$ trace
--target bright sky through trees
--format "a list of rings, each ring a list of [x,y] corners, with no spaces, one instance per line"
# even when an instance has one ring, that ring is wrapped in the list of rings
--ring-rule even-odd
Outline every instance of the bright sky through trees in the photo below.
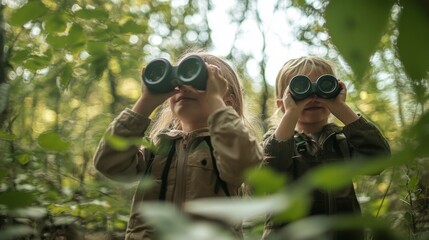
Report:
[[[209,23],[212,30],[212,37],[214,44],[213,52],[222,55],[228,54],[233,44],[238,49],[246,53],[251,53],[256,58],[248,64],[247,70],[251,76],[259,76],[259,71],[258,62],[262,57],[263,37],[257,24],[256,18],[255,14],[248,15],[239,30],[237,24],[231,24],[231,20],[230,11],[234,12],[234,2],[227,0],[219,0],[214,2],[215,6],[213,10],[209,14]],[[298,19],[302,21],[306,19],[293,9],[287,10],[287,12],[281,11],[274,12],[274,0],[259,1],[257,8],[262,22],[262,29],[266,36],[267,45],[265,52],[267,56],[266,77],[269,84],[274,85],[276,75],[286,60],[308,54],[308,48],[297,40],[293,34],[292,28],[288,22],[288,20]],[[238,37],[234,44],[234,38],[238,31],[240,31]]]

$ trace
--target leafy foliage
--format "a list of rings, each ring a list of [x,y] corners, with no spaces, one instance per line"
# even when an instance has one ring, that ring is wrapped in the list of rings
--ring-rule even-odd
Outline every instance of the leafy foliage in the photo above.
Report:
[[[138,96],[140,89],[140,75],[142,66],[154,57],[176,58],[187,48],[211,47],[211,30],[207,18],[212,2],[192,0],[186,1],[156,1],[134,0],[112,1],[29,0],[25,1],[3,1],[0,6],[1,41],[2,47],[0,93],[0,236],[6,239],[65,236],[71,239],[83,239],[75,232],[80,232],[89,238],[91,234],[99,232],[121,239],[126,225],[134,184],[125,185],[108,181],[97,174],[92,167],[92,155],[107,125],[120,110],[131,105]],[[326,56],[343,67],[338,70],[340,77],[348,81],[349,101],[355,109],[377,124],[389,139],[394,153],[391,159],[378,159],[369,164],[335,165],[314,170],[297,183],[288,184],[285,177],[263,169],[252,170],[247,176],[253,195],[242,199],[202,200],[187,203],[186,211],[222,222],[235,223],[244,218],[248,223],[247,239],[260,239],[265,213],[271,213],[280,219],[300,219],[272,239],[300,239],[322,235],[330,229],[362,226],[362,221],[352,216],[343,216],[336,218],[301,218],[308,209],[308,194],[313,188],[334,189],[353,179],[365,215],[364,222],[374,230],[373,239],[419,239],[426,230],[418,225],[428,214],[427,202],[429,181],[428,150],[427,146],[429,116],[427,112],[429,57],[427,45],[429,34],[428,6],[424,0],[404,1],[331,1],[278,1],[275,11],[285,11],[292,8],[303,13],[307,21],[294,21],[298,40],[327,50]],[[196,223],[178,213],[173,207],[158,203],[147,203],[142,208],[142,213],[150,217],[164,239],[233,239],[231,233],[221,226],[207,223]],[[257,63],[262,75],[252,82],[247,66],[254,58],[234,45],[227,57],[236,65],[244,84],[252,109],[264,124],[274,112],[274,98],[264,76],[266,56],[261,48],[263,59]],[[238,1],[231,14],[234,24],[241,25],[252,14],[257,16],[257,1]],[[119,149],[141,144],[165,152],[164,145],[155,146],[147,139],[123,139],[116,136],[108,136],[110,144]],[[359,175],[377,172],[386,169],[380,176],[363,177]],[[142,187],[151,187],[151,180],[146,178]],[[321,36],[330,36],[326,41]]]

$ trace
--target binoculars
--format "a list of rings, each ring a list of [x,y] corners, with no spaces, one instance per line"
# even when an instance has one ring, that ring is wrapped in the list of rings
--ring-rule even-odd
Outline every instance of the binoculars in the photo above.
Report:
[[[291,95],[294,100],[301,100],[306,98],[314,94],[316,94],[318,97],[327,99],[334,98],[338,95],[341,90],[340,86],[337,79],[331,75],[328,74],[320,76],[314,83],[307,76],[301,75],[296,76],[291,79],[289,87]]]
[[[170,62],[163,58],[158,58],[151,61],[147,66],[142,73],[142,79],[147,88],[152,92],[157,93],[167,93],[173,91],[178,86],[185,85],[189,85],[199,90],[205,90],[206,88],[208,73],[205,63],[202,58],[196,55],[192,55],[185,58],[176,66],[172,66]]]

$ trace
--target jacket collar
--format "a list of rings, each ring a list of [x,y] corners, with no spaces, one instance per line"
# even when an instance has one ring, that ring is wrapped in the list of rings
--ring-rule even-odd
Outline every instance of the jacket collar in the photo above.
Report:
[[[209,136],[209,131],[208,127],[204,128],[203,128],[195,130],[191,132],[185,132],[181,130],[175,129],[164,129],[164,130],[160,132],[159,136],[166,139],[173,140],[181,139],[186,139],[202,137]]]
[[[337,125],[333,123],[329,123],[323,127],[319,133],[312,135],[312,139],[313,137],[320,145],[324,145],[323,144],[327,139],[336,134],[342,132],[342,128],[341,128]],[[309,135],[295,131],[295,134],[299,134],[297,135],[300,136],[304,139],[309,139]]]
[[[339,126],[333,123],[330,123],[326,125],[322,128],[318,141],[320,143],[324,143],[327,139],[333,135],[340,133],[343,130]]]

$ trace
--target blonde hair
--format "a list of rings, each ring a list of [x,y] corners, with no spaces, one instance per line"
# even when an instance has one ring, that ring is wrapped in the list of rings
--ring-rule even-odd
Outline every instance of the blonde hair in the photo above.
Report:
[[[242,119],[247,128],[248,127],[251,128],[251,124],[247,119],[245,115],[245,109],[243,99],[243,90],[239,79],[237,75],[230,65],[224,60],[218,57],[200,50],[195,50],[187,52],[179,58],[178,62],[190,55],[197,55],[201,57],[206,63],[215,65],[219,67],[224,77],[228,82],[228,93],[231,98],[231,105],[237,113]],[[156,143],[158,141],[157,136],[162,130],[167,128],[180,130],[181,128],[180,120],[176,117],[174,115],[170,109],[169,105],[169,101],[165,101],[160,107],[157,111],[156,116],[157,114],[156,120],[153,124],[151,128],[150,134],[150,138]]]
[[[288,61],[283,65],[278,74],[276,78],[276,98],[279,99],[283,98],[284,92],[288,86],[292,78],[297,75],[310,75],[314,73],[319,75],[328,74],[335,75],[334,70],[334,65],[329,61],[319,57],[313,56],[304,56],[298,58],[292,59]]]

